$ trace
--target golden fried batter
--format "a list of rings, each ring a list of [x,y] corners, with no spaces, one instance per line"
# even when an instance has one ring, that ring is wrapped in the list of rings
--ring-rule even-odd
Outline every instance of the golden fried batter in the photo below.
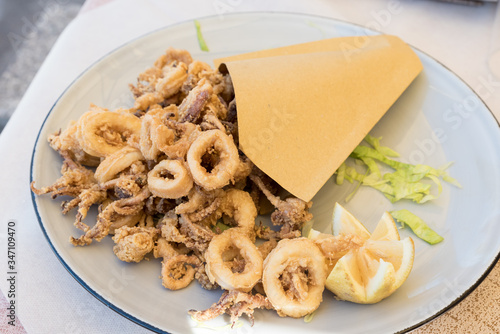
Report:
[[[155,228],[131,227],[125,226],[115,231],[114,237],[112,238],[116,245],[113,247],[113,251],[119,259],[125,262],[139,262],[143,259],[145,255],[152,251],[154,247],[154,241],[159,231]]]
[[[225,291],[220,300],[205,311],[189,311],[197,321],[206,321],[224,313],[230,314],[232,324],[245,313],[252,321],[255,308],[274,309],[264,290],[262,263],[276,249],[279,240],[300,237],[302,225],[313,217],[309,211],[312,204],[293,197],[283,199],[278,196],[278,185],[262,172],[239,150],[237,109],[233,85],[229,74],[223,74],[201,61],[193,60],[188,51],[169,48],[150,67],[138,75],[137,81],[130,89],[135,101],[129,109],[110,110],[91,104],[89,110],[67,127],[49,136],[49,144],[63,159],[60,178],[51,185],[37,189],[32,182],[31,189],[36,195],[51,194],[52,198],[68,196],[61,204],[63,215],[77,207],[75,226],[84,233],[69,239],[74,246],[86,246],[111,234],[114,242],[113,252],[123,262],[141,262],[150,252],[161,265],[161,280],[164,287],[171,290],[183,289],[196,279],[204,289],[213,290],[223,287],[231,290],[242,283],[239,279],[227,285],[216,266],[220,261],[226,268],[227,277],[240,277],[250,271],[251,282],[240,291]],[[307,294],[311,281],[300,261],[282,272],[280,280],[287,296],[296,299]],[[326,239],[316,242],[331,265],[345,248],[357,245],[356,239],[340,236],[333,240]],[[246,244],[240,249],[232,246],[219,253],[216,240],[224,236],[238,234],[231,239],[244,239]],[[270,214],[276,230],[255,223],[257,214]],[[85,219],[94,203],[98,208],[96,223],[87,225]],[[254,245],[256,237],[268,240],[258,247]],[[83,166],[97,167],[95,172]],[[260,293],[251,294],[252,289]]]

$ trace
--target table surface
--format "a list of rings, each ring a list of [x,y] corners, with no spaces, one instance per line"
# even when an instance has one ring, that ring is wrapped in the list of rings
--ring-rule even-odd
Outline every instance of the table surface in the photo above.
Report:
[[[391,1],[398,4],[405,10],[387,21],[381,21],[383,32],[398,35],[406,41],[434,57],[459,75],[474,89],[490,108],[496,117],[500,120],[500,95],[498,91],[500,84],[500,59],[496,56],[500,50],[500,26],[494,4],[472,7],[426,1],[401,2]],[[485,280],[468,296],[457,305],[439,317],[415,330],[411,333],[500,333],[500,263],[497,263]],[[89,296],[74,282],[65,282],[73,280],[53,257],[54,276],[37,278],[44,281],[48,289],[54,289],[52,280],[60,281],[60,289],[73,288],[82,290],[74,295],[79,297],[87,312],[90,309],[95,311],[88,313],[93,317],[97,317],[95,310],[106,313],[108,320],[103,326],[115,321],[124,332],[143,332],[142,328],[117,315]],[[336,7],[330,16],[363,25],[366,25],[374,20],[384,20],[383,13],[387,13],[391,2],[361,0],[355,3],[345,4],[334,0]],[[6,326],[4,321],[0,324],[0,333],[52,333],[64,328],[63,332],[81,333],[100,332],[99,325],[88,326],[88,321],[82,319],[78,322],[62,327],[55,318],[42,326],[37,324],[32,316],[22,313],[16,327]],[[289,11],[300,11],[305,6],[291,5],[280,1],[274,6],[268,6],[257,1],[251,6],[235,7],[240,1],[229,2],[235,11],[262,9]],[[80,16],[89,16],[100,7],[121,0],[87,0],[80,12]],[[56,309],[36,309],[44,315],[56,318],[58,314],[69,313],[52,302],[50,306]],[[6,297],[0,294],[0,314],[4,320],[7,305]],[[190,14],[194,17],[208,14],[201,9]],[[311,5],[307,12],[318,14],[318,9]],[[1,135],[0,140],[12,135],[8,125],[6,129],[9,134]],[[41,246],[45,251],[49,251],[46,242],[42,239]],[[13,217],[2,216],[2,223]],[[32,277],[26,277],[22,280],[35,281]],[[23,290],[21,290],[20,304],[22,302]],[[132,1],[123,0],[124,5]],[[27,287],[26,283],[22,283],[20,287]],[[60,42],[69,43],[67,38]],[[36,233],[41,235],[40,231],[31,231]],[[19,237],[28,239],[28,235]],[[316,5],[322,1],[314,1]],[[27,194],[22,194],[28,199]],[[25,306],[25,310],[31,310]]]

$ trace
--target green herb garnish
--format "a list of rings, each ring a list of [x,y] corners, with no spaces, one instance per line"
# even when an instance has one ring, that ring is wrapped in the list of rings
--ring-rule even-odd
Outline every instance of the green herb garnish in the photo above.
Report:
[[[209,49],[205,41],[201,31],[201,26],[198,20],[194,20],[194,22],[196,30],[199,46],[202,51],[209,52]]]
[[[393,218],[399,222],[404,229],[407,224],[418,237],[432,245],[437,244],[445,239],[442,237],[433,230],[419,217],[404,208],[403,210],[393,211],[390,212]]]

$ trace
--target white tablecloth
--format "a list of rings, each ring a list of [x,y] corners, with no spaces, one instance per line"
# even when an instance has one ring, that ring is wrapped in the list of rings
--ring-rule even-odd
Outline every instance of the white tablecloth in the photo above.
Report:
[[[230,0],[201,1],[116,0],[99,7],[82,13],[67,27],[50,53],[0,137],[0,184],[2,188],[0,195],[0,221],[2,225],[0,232],[0,249],[3,255],[6,249],[6,223],[13,219],[17,222],[18,286],[18,315],[27,333],[144,333],[148,331],[118,315],[95,299],[73,279],[58,261],[41,232],[31,203],[29,187],[29,171],[32,149],[39,129],[47,113],[56,100],[73,79],[103,55],[130,40],[150,31],[176,22],[207,15],[220,14],[221,9],[228,12],[259,11],[282,11],[308,13],[336,18],[380,29],[384,33],[394,34],[437,59],[460,76],[477,92],[498,118],[500,118],[500,79],[494,76],[489,63],[500,44],[499,24],[495,24],[496,4],[474,7],[470,7],[431,1],[358,0],[354,1],[328,0],[298,1]],[[498,320],[485,323],[482,315],[497,307],[493,315],[498,315],[498,299],[486,306],[479,302],[469,307],[479,308],[467,322],[472,332],[500,332]],[[484,295],[499,294],[497,284],[487,290]],[[0,279],[0,288],[5,296],[7,289],[7,280]],[[7,273],[6,260],[0,260],[1,273]],[[493,273],[498,281],[498,265]],[[6,318],[2,312],[2,322]],[[500,67],[500,62],[493,66]]]

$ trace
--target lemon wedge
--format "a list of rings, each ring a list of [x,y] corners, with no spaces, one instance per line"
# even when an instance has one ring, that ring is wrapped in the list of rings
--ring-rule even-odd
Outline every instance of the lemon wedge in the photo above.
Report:
[[[334,208],[333,215],[333,235],[346,234],[352,234],[356,235],[364,240],[369,239],[371,235],[362,223],[358,220],[348,211],[344,208],[338,203],[336,203]]]
[[[365,304],[376,303],[389,296],[405,282],[412,268],[414,257],[414,241],[409,237],[401,240],[394,221],[389,213],[385,212],[372,234],[350,213],[340,205],[336,204],[333,217],[333,236],[339,236],[353,234],[359,237],[364,242],[358,247],[354,247],[339,259],[331,271],[326,281],[326,288],[333,292],[338,299]],[[325,238],[320,232],[309,234],[312,239]]]
[[[389,212],[385,212],[370,237],[371,240],[400,240],[398,229],[392,216]]]

